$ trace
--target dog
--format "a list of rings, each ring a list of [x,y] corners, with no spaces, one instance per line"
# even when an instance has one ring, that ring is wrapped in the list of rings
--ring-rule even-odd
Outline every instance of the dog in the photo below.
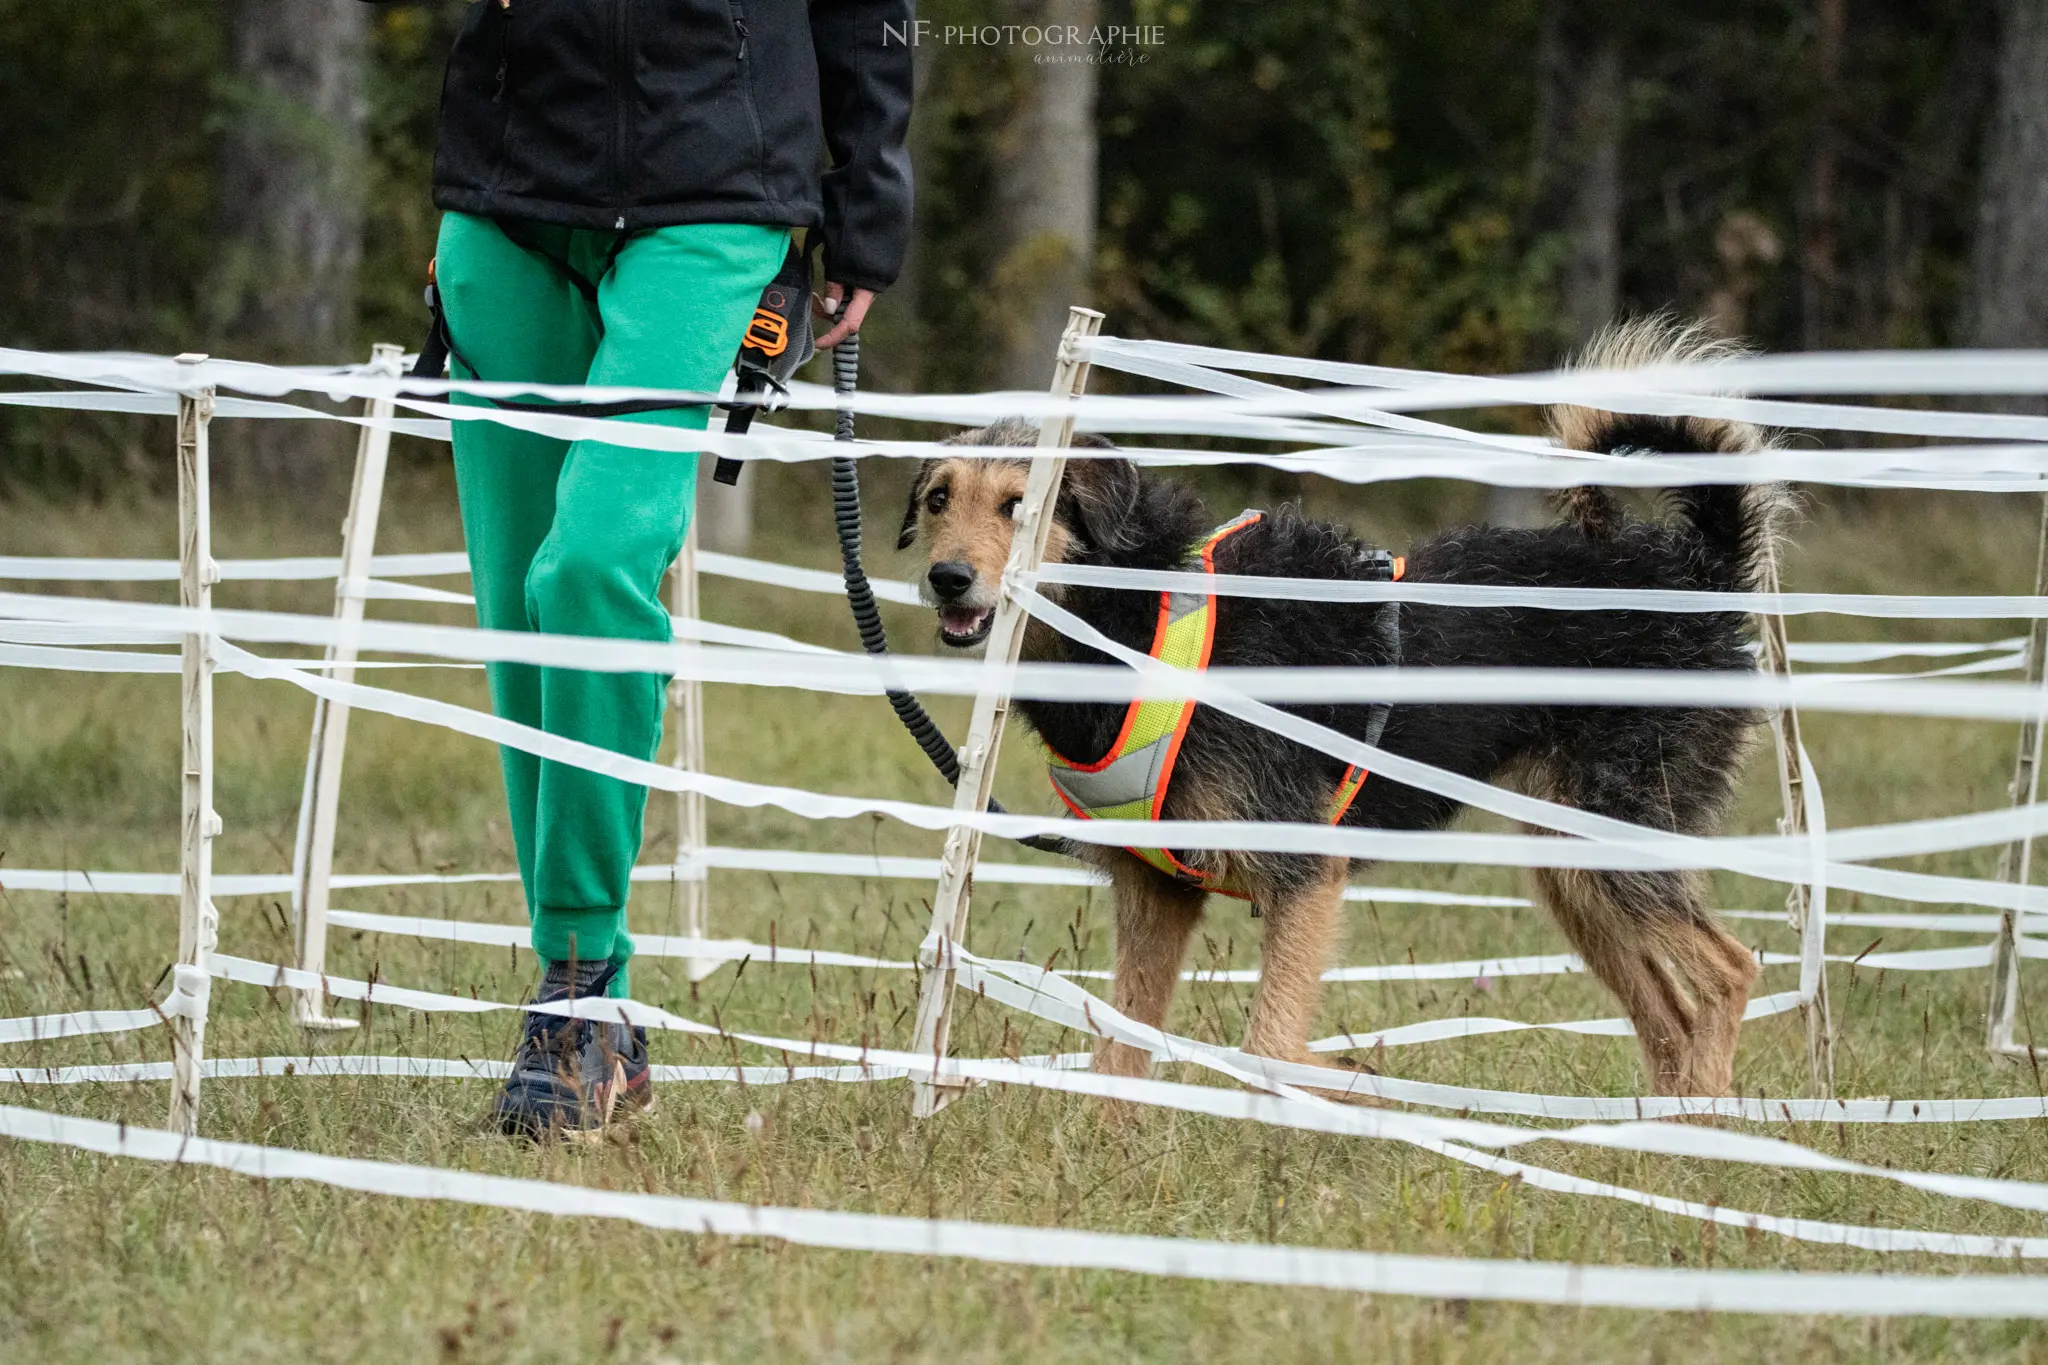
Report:
[[[1586,811],[1666,831],[1708,836],[1719,827],[1761,715],[1733,709],[1552,704],[1295,705],[1294,713],[1415,760]],[[1220,596],[1210,598],[1209,665],[1646,668],[1750,672],[1755,666],[1749,615],[1326,603]],[[1246,897],[1263,923],[1261,972],[1243,1048],[1261,1056],[1307,1064],[1309,1028],[1333,952],[1350,862],[1341,857],[1246,851],[1135,851],[1076,844],[1076,852],[1108,873],[1115,898],[1114,1007],[1146,1025],[1163,1026],[1195,925],[1213,888]],[[1723,1095],[1731,1089],[1739,1024],[1759,967],[1750,951],[1715,922],[1697,872],[1534,869],[1536,889],[1568,939],[1633,1022],[1650,1082],[1658,1094]],[[1743,591],[1761,586],[1787,509],[1779,486],[1708,486],[1672,490],[1661,520],[1632,515],[1604,488],[1578,488],[1559,495],[1557,524],[1530,529],[1480,525],[1447,531],[1412,547],[1401,566],[1404,582]],[[1047,540],[1047,562],[1162,570],[1196,568],[1199,545],[1214,572],[1319,579],[1386,578],[1386,558],[1336,524],[1311,520],[1290,504],[1212,537],[1213,518],[1193,491],[1112,456],[1069,460]],[[1335,802],[1360,775],[1340,761],[1210,707],[1190,705],[1151,812],[1162,819],[1319,823],[1392,830],[1438,830],[1461,810],[1454,800],[1369,774],[1340,808]],[[927,558],[920,586],[946,650],[972,651],[987,639],[1027,470],[1023,458],[938,457],[920,466],[902,523],[899,550],[923,542]],[[1766,447],[1764,433],[1737,421],[1624,415],[1566,406],[1547,413],[1553,437],[1564,447],[1607,454],[1745,453]],[[1015,707],[1048,748],[1055,784],[1078,813],[1088,799],[1084,779],[1133,747],[1129,704],[1016,700]],[[1652,318],[1608,330],[1578,360],[1603,369],[1713,359],[1735,352],[1698,329]],[[1166,638],[1169,607],[1155,591],[1068,586],[1047,593],[1109,638],[1140,652]],[[1106,663],[1109,656],[1031,621],[1023,651],[1032,660]],[[952,438],[960,445],[1035,446],[1036,428],[1015,418]],[[1143,1049],[1104,1043],[1094,1059],[1098,1071],[1142,1076],[1151,1063]]]

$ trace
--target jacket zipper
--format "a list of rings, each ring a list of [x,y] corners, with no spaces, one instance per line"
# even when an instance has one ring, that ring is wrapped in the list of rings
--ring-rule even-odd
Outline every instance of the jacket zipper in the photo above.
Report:
[[[507,91],[509,72],[509,10],[501,10],[495,18],[493,28],[494,46],[498,55],[494,76],[494,86],[491,96],[491,103],[502,103]]]
[[[626,196],[625,177],[626,147],[630,85],[633,73],[628,46],[628,6],[632,0],[612,0],[613,81],[614,113],[611,153],[611,175],[616,213],[614,230],[624,230],[626,226],[624,208]]]
[[[765,175],[766,156],[765,136],[755,98],[751,73],[748,67],[749,35],[741,0],[727,0],[737,43],[735,57],[741,97],[746,109],[755,140],[757,176],[761,179],[763,194],[766,194]]]
[[[491,26],[497,57],[491,101],[496,123],[496,145],[495,168],[491,180],[493,187],[501,185],[505,178],[513,110],[509,95],[510,65],[513,43],[512,20],[509,9],[492,6],[494,12],[486,15],[485,22]]]

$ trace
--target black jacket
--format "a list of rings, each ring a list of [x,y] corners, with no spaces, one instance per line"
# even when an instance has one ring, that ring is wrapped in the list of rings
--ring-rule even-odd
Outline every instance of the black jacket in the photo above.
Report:
[[[464,18],[445,73],[434,175],[435,203],[446,210],[580,227],[629,230],[701,222],[737,222],[824,228],[827,278],[878,290],[895,281],[908,245],[912,179],[905,142],[912,95],[913,0],[515,0],[475,0]]]

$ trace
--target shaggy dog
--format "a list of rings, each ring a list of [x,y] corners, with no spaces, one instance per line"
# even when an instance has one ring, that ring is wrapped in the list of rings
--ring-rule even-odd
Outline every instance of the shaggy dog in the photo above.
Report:
[[[1758,716],[1734,709],[1572,705],[1290,706],[1299,715],[1395,753],[1469,777],[1506,782],[1547,800],[1656,829],[1705,836],[1718,828]],[[1217,596],[1212,665],[1381,666],[1401,666],[1753,670],[1747,615],[1401,605],[1395,634],[1381,606]],[[1738,1029],[1758,966],[1748,950],[1714,922],[1697,872],[1535,869],[1540,895],[1588,967],[1623,1003],[1658,1094],[1724,1095],[1731,1087]],[[1449,530],[1410,549],[1405,582],[1741,591],[1759,586],[1785,500],[1777,487],[1708,486],[1671,491],[1664,521],[1631,516],[1602,488],[1574,489],[1560,498],[1561,523],[1531,530],[1480,526]],[[1351,867],[1341,856],[1188,851],[1174,855],[1195,874],[1230,880],[1263,916],[1262,969],[1244,1047],[1260,1055],[1302,1063]],[[929,557],[922,584],[948,648],[975,649],[987,636],[1027,470],[1023,459],[937,458],[921,467],[902,526],[899,549],[923,540]],[[1323,823],[1346,764],[1209,707],[1197,707],[1185,731],[1161,810],[1163,819]],[[1145,569],[1185,569],[1217,521],[1192,492],[1113,457],[1068,462],[1048,546],[1048,561]],[[1115,893],[1114,1005],[1133,1019],[1162,1026],[1207,892],[1120,849],[1089,845],[1076,850],[1109,873]],[[1285,504],[1216,546],[1215,572],[1328,579],[1383,578],[1370,549],[1344,529]],[[1755,428],[1718,420],[1629,416],[1562,406],[1548,414],[1553,435],[1567,448],[1613,454],[1753,451],[1765,443]],[[1077,764],[1100,762],[1117,746],[1127,704],[1017,700],[1016,707],[1049,748]],[[1729,348],[1655,319],[1614,329],[1590,347],[1581,364],[1606,368],[1718,357]],[[1367,777],[1340,825],[1428,831],[1450,823],[1460,803],[1380,776]],[[1118,643],[1145,652],[1163,616],[1158,592],[1066,586],[1060,603]],[[1033,621],[1024,654],[1038,660],[1108,663],[1108,657]],[[959,445],[1033,446],[1036,429],[1015,419],[954,438]],[[1113,1044],[1098,1049],[1097,1069],[1143,1075],[1151,1060],[1142,1050]]]

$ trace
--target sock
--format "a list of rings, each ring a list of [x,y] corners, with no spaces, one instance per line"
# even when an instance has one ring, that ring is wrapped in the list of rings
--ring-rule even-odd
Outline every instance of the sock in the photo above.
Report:
[[[591,994],[594,986],[610,967],[609,961],[603,960],[592,962],[578,960],[573,963],[566,961],[548,961],[545,965],[542,983],[543,992],[564,989],[573,989],[574,996],[581,997]]]

